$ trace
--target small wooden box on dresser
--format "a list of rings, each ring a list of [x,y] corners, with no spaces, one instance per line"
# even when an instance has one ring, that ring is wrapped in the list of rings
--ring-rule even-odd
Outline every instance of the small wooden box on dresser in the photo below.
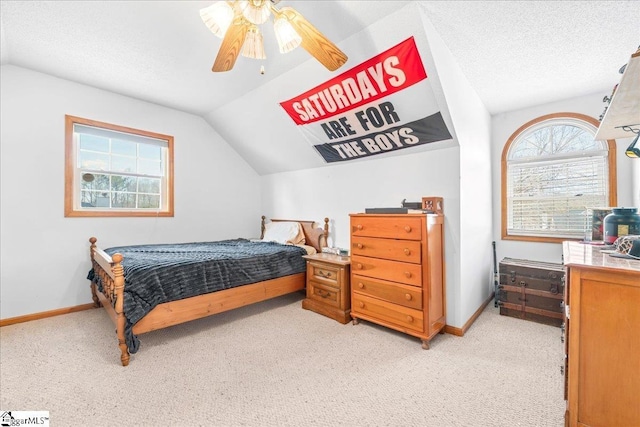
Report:
[[[350,257],[324,253],[317,254],[304,256],[307,262],[306,298],[302,301],[302,307],[324,315],[344,324],[352,320],[349,314],[351,306],[350,301]]]
[[[625,427],[640,426],[640,260],[617,258],[601,252],[600,248],[575,242],[563,242],[563,257],[566,268],[565,309],[566,344],[565,349],[565,398],[567,402],[564,425],[571,427]]]
[[[430,341],[437,333],[444,333],[445,321],[445,293],[443,252],[443,232],[444,216],[440,214],[350,214],[351,234],[351,297],[352,305],[351,316],[355,325],[361,318],[422,339],[422,347],[428,350]]]

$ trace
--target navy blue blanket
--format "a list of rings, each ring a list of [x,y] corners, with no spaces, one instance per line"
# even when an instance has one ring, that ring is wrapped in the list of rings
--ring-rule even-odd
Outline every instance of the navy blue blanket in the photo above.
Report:
[[[269,242],[254,242],[244,239],[235,239],[215,242],[206,242],[126,246],[104,249],[110,255],[121,253],[124,258],[122,263],[125,277],[124,302],[124,313],[126,318],[125,337],[130,353],[136,353],[139,347],[139,341],[132,331],[133,325],[159,304],[294,274],[306,271],[305,260],[301,257],[307,253],[300,247]],[[94,282],[102,292],[102,285],[99,278],[92,269],[88,275],[88,279]]]

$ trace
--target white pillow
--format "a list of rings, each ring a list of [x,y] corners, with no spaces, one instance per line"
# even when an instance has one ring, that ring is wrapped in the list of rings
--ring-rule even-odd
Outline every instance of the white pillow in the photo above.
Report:
[[[265,225],[265,232],[263,237],[263,241],[271,241],[283,244],[301,244],[305,243],[304,233],[299,222],[271,222]]]

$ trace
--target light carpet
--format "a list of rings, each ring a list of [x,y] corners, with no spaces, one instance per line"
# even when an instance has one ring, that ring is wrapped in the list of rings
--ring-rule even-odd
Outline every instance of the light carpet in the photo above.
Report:
[[[564,379],[560,372],[564,352],[559,328],[503,316],[490,304],[463,337],[446,334],[434,337],[430,350],[422,350],[420,340],[362,320],[359,325],[345,325],[301,307],[302,294],[297,293],[140,336],[141,346],[128,367],[121,367],[114,328],[104,309],[95,309],[0,328],[0,409],[5,410],[48,410],[52,426],[198,426],[498,426],[562,426],[565,406],[563,398]]]

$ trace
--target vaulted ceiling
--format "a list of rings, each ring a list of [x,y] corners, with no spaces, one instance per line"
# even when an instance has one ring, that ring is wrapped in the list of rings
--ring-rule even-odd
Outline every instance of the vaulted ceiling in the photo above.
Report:
[[[311,72],[327,79],[333,76],[302,49],[280,55],[272,30],[264,30],[267,60],[259,61],[240,57],[232,71],[212,74],[211,67],[221,42],[202,23],[198,11],[214,1],[2,1],[0,7],[1,36],[0,63],[19,66],[202,116],[215,126],[216,118],[227,107],[296,68],[303,70],[294,78],[305,79]],[[399,9],[418,6],[423,10],[489,111],[493,114],[601,91],[604,97],[620,79],[618,71],[640,44],[640,9],[634,1],[292,1],[282,0],[278,6],[293,6],[337,45]],[[220,133],[234,148],[241,142],[242,134],[228,131]],[[274,172],[279,168],[258,169],[262,173]],[[338,73],[357,64],[348,62]],[[265,75],[259,73],[260,65],[265,65]]]

